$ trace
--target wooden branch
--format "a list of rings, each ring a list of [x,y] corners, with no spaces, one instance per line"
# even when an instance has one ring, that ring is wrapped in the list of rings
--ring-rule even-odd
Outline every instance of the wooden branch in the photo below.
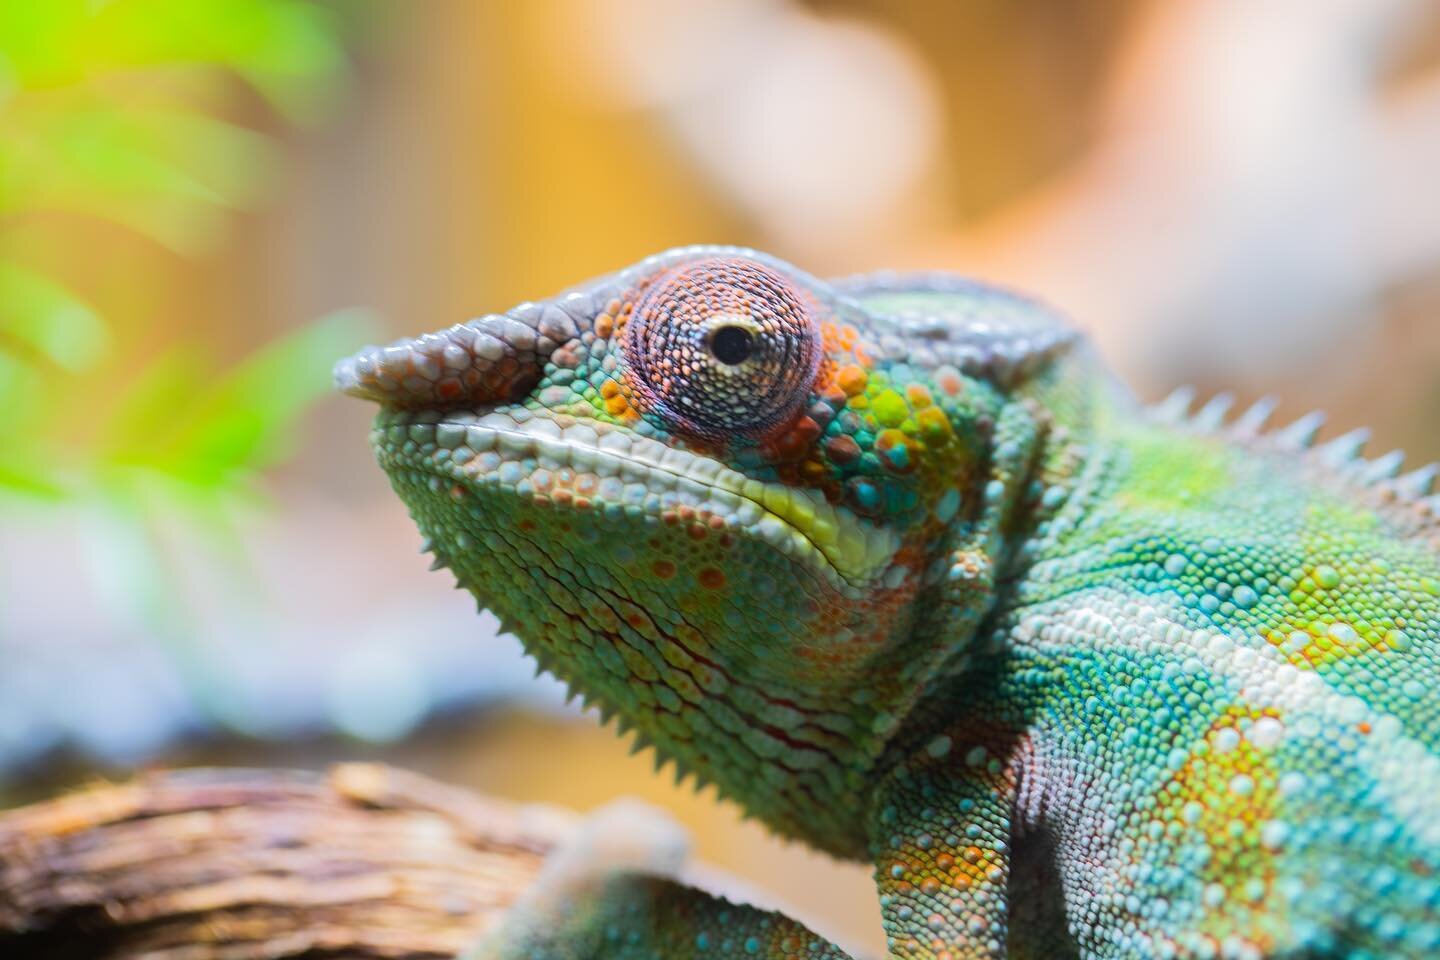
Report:
[[[128,784],[100,786],[0,815],[0,956],[8,958],[146,958],[150,960],[254,960],[290,957],[425,960],[453,957],[493,924],[535,879],[547,852],[574,830],[574,816],[485,799],[400,771],[373,765],[341,765],[322,775],[268,771],[211,769],[145,775]]]

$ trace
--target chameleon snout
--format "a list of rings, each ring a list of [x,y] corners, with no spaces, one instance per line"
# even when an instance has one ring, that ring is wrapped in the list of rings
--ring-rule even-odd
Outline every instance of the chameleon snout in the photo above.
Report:
[[[402,410],[475,408],[512,402],[525,396],[540,378],[547,360],[557,348],[576,337],[592,324],[593,312],[588,298],[573,294],[556,301],[523,304],[505,313],[485,315],[438,331],[384,345],[369,346],[336,364],[333,371],[334,386],[343,393],[380,403],[385,408]]]

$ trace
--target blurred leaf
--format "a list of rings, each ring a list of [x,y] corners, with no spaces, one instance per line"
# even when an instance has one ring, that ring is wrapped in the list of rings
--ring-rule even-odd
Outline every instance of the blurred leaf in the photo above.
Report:
[[[212,234],[220,211],[250,202],[268,170],[269,151],[261,136],[212,118],[168,109],[140,108],[119,109],[81,98],[62,109],[17,109],[0,119],[0,211],[64,210],[117,221],[181,252],[197,248]]]
[[[37,440],[49,423],[49,414],[55,402],[54,393],[55,372],[21,360],[11,353],[0,349],[0,409],[5,413],[0,419],[0,494],[11,494],[31,498],[56,499],[70,492],[61,478],[57,457]]]
[[[120,391],[104,428],[103,461],[115,463],[146,461],[153,456],[153,451],[175,433],[181,420],[188,418],[195,399],[204,392],[206,380],[212,373],[208,359],[192,343],[171,347],[145,367],[134,381]]]
[[[24,463],[11,463],[0,457],[0,492],[57,502],[64,500],[68,491],[44,472]]]
[[[9,59],[20,86],[34,89],[78,83],[100,74],[129,68],[187,64],[226,67],[242,75],[277,106],[295,116],[311,110],[341,61],[326,10],[316,4],[297,0],[10,0],[0,4],[0,53]]]
[[[194,253],[216,234],[224,214],[253,200],[266,180],[272,155],[266,138],[215,117],[226,78],[237,74],[282,109],[296,114],[319,102],[341,62],[332,22],[323,5],[297,0],[0,0],[0,212],[7,226],[39,213],[60,212],[118,222],[182,253]],[[108,354],[112,339],[98,312],[62,285],[11,260],[0,259],[0,441],[0,490],[83,497],[118,478],[111,468],[137,468],[158,483],[195,487],[244,486],[245,472],[273,463],[302,408],[322,390],[332,355],[353,343],[348,319],[337,317],[273,345],[225,376],[214,376],[195,345],[181,345],[147,367],[127,389],[104,383],[98,410],[114,412],[102,422],[88,414],[77,434],[74,409],[88,391],[84,381],[55,382],[54,374],[87,372]],[[18,238],[0,235],[12,249]]]
[[[40,399],[45,395],[45,384],[54,377],[44,378],[36,366],[22,361],[12,353],[0,349],[0,410],[4,410],[6,416],[0,417],[0,457],[14,454],[17,445],[13,439],[26,433],[31,425],[42,420],[44,403]]]
[[[123,401],[113,431],[110,460],[118,465],[149,468],[191,485],[209,487],[232,481],[235,474],[270,466],[287,453],[297,416],[315,399],[330,390],[329,374],[334,359],[365,337],[370,318],[360,310],[336,312],[268,346],[223,376],[207,381],[196,376],[195,357],[176,353],[143,376],[134,393]]]
[[[336,312],[267,347],[214,384],[196,408],[195,418],[174,449],[182,460],[207,470],[256,469],[271,465],[288,452],[291,430],[299,413],[314,400],[332,390],[331,369],[336,358],[364,339],[371,320],[368,313],[356,310]]]
[[[94,582],[114,586],[109,602],[141,611],[155,636],[175,641],[171,653],[184,662],[190,636],[165,550],[166,526],[220,540],[233,537],[256,496],[252,478],[287,452],[306,407],[327,390],[330,362],[362,338],[359,314],[338,314],[284,337],[227,371],[216,372],[203,339],[175,345],[157,360],[143,364],[144,340],[118,344],[106,320],[131,333],[145,330],[144,310],[158,301],[155,275],[130,277],[95,260],[106,253],[74,242],[67,248],[32,245],[25,226],[55,213],[118,223],[182,254],[195,254],[217,235],[226,214],[257,199],[275,162],[268,138],[222,119],[243,82],[292,119],[313,116],[340,74],[341,55],[329,9],[309,0],[0,0],[0,411],[0,511],[32,510],[48,499],[65,514],[78,514],[90,540]],[[88,278],[117,297],[96,295],[95,308],[34,265],[60,256],[55,276]],[[125,312],[125,288],[137,294]]]
[[[108,332],[95,312],[58,284],[14,264],[0,261],[0,350],[19,348],[41,356],[67,371],[81,371],[93,365],[104,353],[109,344]]]

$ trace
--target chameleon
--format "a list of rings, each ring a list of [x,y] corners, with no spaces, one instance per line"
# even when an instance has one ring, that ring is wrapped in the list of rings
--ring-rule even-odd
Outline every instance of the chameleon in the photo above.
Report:
[[[543,300],[358,353],[335,368],[339,389],[380,404],[371,438],[376,455],[435,556],[534,656],[643,747],[735,802],[774,832],[842,859],[872,862],[890,958],[1411,958],[1440,956],[1440,512],[1433,465],[1402,474],[1400,454],[1364,459],[1362,430],[1318,444],[1319,414],[1271,429],[1271,400],[1233,416],[1223,395],[1197,408],[1186,392],[1147,407],[1107,372],[1089,343],[1046,305],[954,274],[881,272],[828,282],[750,248],[699,246],[676,248]],[[595,876],[510,924],[485,955],[522,957],[837,958],[844,952],[784,915],[729,902],[662,877],[597,869]]]

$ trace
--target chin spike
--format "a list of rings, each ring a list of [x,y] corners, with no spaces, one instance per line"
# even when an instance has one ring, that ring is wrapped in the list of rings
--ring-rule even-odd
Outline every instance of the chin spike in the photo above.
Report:
[[[1195,391],[1193,387],[1186,385],[1176,389],[1163,400],[1151,408],[1154,416],[1164,422],[1176,424],[1183,422],[1195,397]]]
[[[434,550],[435,544],[433,540],[428,537],[423,537],[419,551],[421,554],[428,553]]]
[[[1245,438],[1251,438],[1259,436],[1277,405],[1277,401],[1274,397],[1266,396],[1258,400],[1236,418],[1231,427],[1232,433],[1238,437]]]
[[[1351,464],[1359,457],[1360,453],[1370,436],[1370,431],[1364,427],[1346,433],[1318,447],[1315,452],[1326,465],[1338,468]]]
[[[1319,410],[1308,413],[1274,434],[1275,443],[1283,449],[1298,451],[1308,449],[1314,442],[1315,437],[1325,421],[1325,414]]]
[[[1362,480],[1366,485],[1371,485],[1397,477],[1404,462],[1404,452],[1397,449],[1363,464],[1360,471]]]
[[[1205,403],[1192,419],[1193,426],[1204,431],[1215,431],[1223,424],[1226,415],[1234,404],[1234,396],[1228,392],[1217,394]]]
[[[1414,499],[1420,499],[1430,494],[1433,490],[1436,477],[1440,474],[1440,464],[1431,463],[1396,478],[1394,484],[1397,491],[1403,496]]]
[[[445,568],[447,565],[447,560],[442,555],[436,554],[429,565],[429,570],[436,571]]]
[[[636,755],[653,746],[653,742],[648,738],[643,735],[636,735],[629,749],[629,755]]]

